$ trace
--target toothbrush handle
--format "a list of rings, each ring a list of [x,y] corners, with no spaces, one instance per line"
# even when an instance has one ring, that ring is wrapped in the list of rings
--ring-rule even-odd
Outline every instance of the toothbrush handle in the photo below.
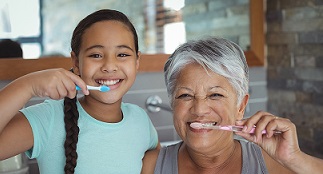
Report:
[[[242,131],[243,127],[244,126],[232,126],[232,130],[237,132],[238,130],[239,132]],[[253,128],[249,131],[250,134],[254,134],[255,132],[255,127]],[[262,134],[267,134],[267,131],[266,130],[262,130]],[[283,133],[279,131],[274,131],[275,134]]]
[[[100,90],[99,87],[95,87],[93,86],[87,85],[87,89],[90,90]],[[76,85],[76,90],[83,90],[78,86]]]
[[[255,133],[255,128],[252,128],[249,133],[251,134]],[[261,132],[262,134],[266,134],[268,132],[266,130],[262,130]]]

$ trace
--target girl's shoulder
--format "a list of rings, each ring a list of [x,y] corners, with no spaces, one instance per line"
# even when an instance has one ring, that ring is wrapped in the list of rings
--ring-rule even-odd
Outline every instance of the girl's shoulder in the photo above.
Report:
[[[126,103],[122,102],[121,104],[121,108],[123,112],[130,111],[128,112],[132,112],[145,113],[146,115],[146,111],[141,107],[135,104],[130,103]]]
[[[45,100],[39,103],[33,104],[28,105],[26,106],[22,109],[19,111],[34,110],[61,110],[64,106],[64,100],[59,100],[45,99]]]

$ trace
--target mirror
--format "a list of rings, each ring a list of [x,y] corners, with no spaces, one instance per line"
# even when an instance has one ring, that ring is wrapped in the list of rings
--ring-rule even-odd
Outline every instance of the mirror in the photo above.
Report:
[[[79,20],[83,18],[85,14],[92,13],[93,9],[100,8],[95,5],[99,5],[101,9],[112,5],[110,1],[106,1],[97,4],[83,4],[84,10],[74,4],[68,4],[69,6],[65,8],[57,7],[56,9],[54,4],[44,1],[43,8],[43,13],[48,13],[53,15],[47,15],[44,19],[45,27],[49,22],[53,24],[43,28],[45,34],[42,37],[45,49],[50,53],[55,47],[55,50],[59,50],[67,54],[64,56],[69,56],[70,46],[69,47],[71,33]],[[250,0],[249,6],[250,38],[250,44],[248,48],[245,52],[249,66],[265,66],[265,56],[264,13],[264,0]],[[27,73],[43,69],[61,67],[66,68],[70,67],[70,59],[55,56],[51,59],[47,59],[25,60],[27,59],[12,60],[4,59],[0,60],[0,80],[11,80]],[[168,54],[161,53],[155,54],[147,53],[142,56],[140,67],[140,72],[158,72],[163,70],[164,63],[168,56]],[[145,19],[141,13],[147,13],[149,12],[142,9],[146,2],[156,2],[156,0],[146,0],[134,5],[133,1],[127,1],[118,3],[119,7],[130,13],[126,15],[130,16],[134,24],[144,23]],[[151,40],[145,40],[147,33],[145,35],[145,25],[136,25],[138,35],[141,36],[142,40],[140,48],[144,45],[150,45]],[[64,12],[64,18],[56,18],[56,15],[60,13],[57,9],[63,11],[67,8],[70,10]],[[66,17],[66,13],[73,14]],[[192,1],[196,3],[201,1]],[[139,10],[133,10],[135,9],[141,9]]]

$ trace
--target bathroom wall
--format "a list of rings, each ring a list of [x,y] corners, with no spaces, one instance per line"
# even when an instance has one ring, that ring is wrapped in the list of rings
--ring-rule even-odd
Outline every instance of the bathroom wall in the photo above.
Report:
[[[267,25],[268,66],[267,70],[268,76],[268,110],[272,113],[289,119],[294,122],[297,128],[299,142],[301,149],[307,153],[323,159],[323,114],[323,46],[323,1],[319,0],[269,0],[267,3],[267,15],[266,13]]]

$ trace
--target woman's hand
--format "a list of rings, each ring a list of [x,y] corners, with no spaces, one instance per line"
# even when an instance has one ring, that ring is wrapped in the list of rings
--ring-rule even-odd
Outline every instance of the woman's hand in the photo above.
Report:
[[[237,132],[236,134],[241,136],[244,138],[257,144],[261,147],[274,159],[282,164],[285,164],[298,157],[302,153],[299,147],[297,138],[296,127],[290,120],[283,118],[278,117],[266,112],[260,111],[254,115],[247,119],[235,122],[238,125],[243,125],[244,127],[243,132]],[[256,126],[254,135],[247,133],[254,127],[252,126]],[[267,134],[261,134],[262,130],[266,130]],[[274,133],[278,131],[282,133]]]

